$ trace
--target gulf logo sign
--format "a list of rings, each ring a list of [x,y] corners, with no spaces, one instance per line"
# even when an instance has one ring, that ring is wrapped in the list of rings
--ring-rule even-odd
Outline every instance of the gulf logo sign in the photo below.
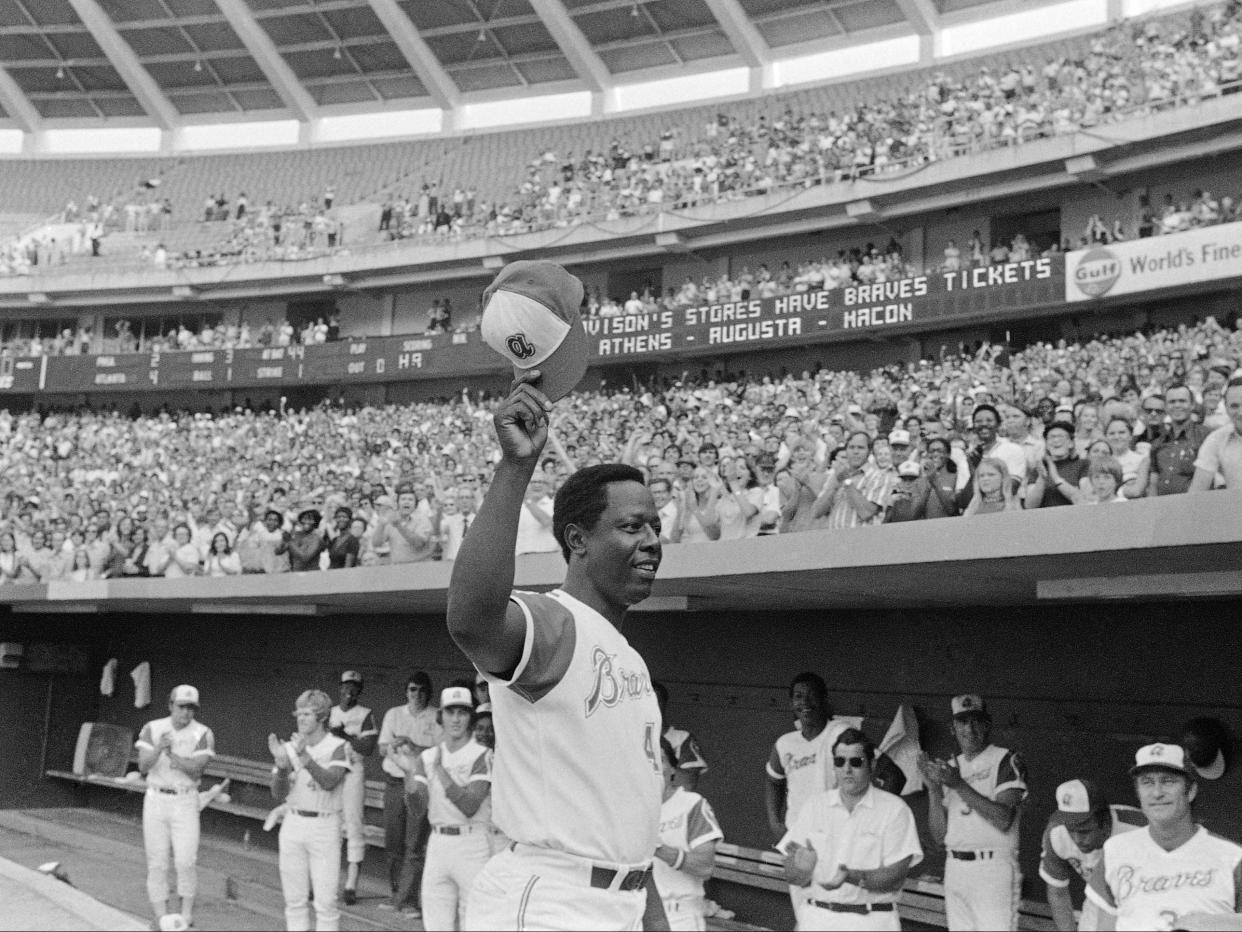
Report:
[[[1121,260],[1111,251],[1104,247],[1096,247],[1087,251],[1079,260],[1072,274],[1072,282],[1083,295],[1093,298],[1105,295],[1116,283],[1121,276],[1122,266]]]

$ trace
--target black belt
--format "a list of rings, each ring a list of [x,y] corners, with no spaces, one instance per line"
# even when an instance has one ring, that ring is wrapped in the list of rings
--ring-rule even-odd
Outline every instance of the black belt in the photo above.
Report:
[[[459,836],[465,833],[461,826],[453,825],[433,825],[432,828],[435,833],[452,836]]]
[[[326,817],[336,815],[336,812],[326,811],[326,812],[307,810],[293,809],[292,812],[299,816],[307,818],[315,818]]]
[[[159,787],[157,786],[151,788],[160,793],[168,795],[188,795],[188,791],[185,791],[174,788]]]
[[[987,860],[993,859],[996,855],[995,850],[985,850],[981,851],[965,850],[951,850],[947,853],[954,859],[964,861]]]
[[[390,775],[387,775],[387,781],[390,785],[393,784],[400,784],[404,786],[405,781],[405,777],[394,777]]]
[[[894,911],[895,907],[894,903],[850,904],[813,900],[808,901],[813,906],[834,912],[864,915],[874,912],[889,912]]]
[[[637,870],[632,870],[625,874],[619,885],[618,889],[625,891],[636,891],[645,889],[651,874],[651,868]],[[619,872],[617,870],[593,865],[591,869],[591,877],[590,884],[592,888],[603,889],[612,889],[617,876]]]

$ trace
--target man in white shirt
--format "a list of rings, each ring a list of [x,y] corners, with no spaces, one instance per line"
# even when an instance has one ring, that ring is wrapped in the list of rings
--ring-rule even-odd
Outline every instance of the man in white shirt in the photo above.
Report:
[[[785,853],[786,880],[806,892],[797,927],[800,932],[865,929],[898,932],[901,927],[897,903],[910,868],[918,864],[924,857],[912,812],[900,797],[873,786],[876,751],[874,744],[858,729],[848,728],[838,734],[830,750],[837,787],[817,793],[808,800],[777,847]]]
[[[553,516],[553,500],[548,493],[548,481],[542,471],[536,471],[532,476],[525,493],[519,518],[515,550],[515,554],[557,552],[559,547],[552,532]]]
[[[425,848],[427,835],[425,819],[412,819],[408,816],[405,771],[393,757],[399,753],[417,755],[439,742],[442,732],[437,720],[438,709],[431,703],[432,689],[430,677],[422,670],[412,674],[406,684],[407,704],[388,709],[381,724],[378,746],[386,779],[384,798],[385,849],[388,863],[390,888],[395,897],[407,859],[417,864],[416,875],[421,876],[422,852]],[[414,903],[397,901],[381,903],[379,909],[399,909],[409,917],[422,914]],[[410,891],[416,895],[419,886],[417,882],[410,884]]]

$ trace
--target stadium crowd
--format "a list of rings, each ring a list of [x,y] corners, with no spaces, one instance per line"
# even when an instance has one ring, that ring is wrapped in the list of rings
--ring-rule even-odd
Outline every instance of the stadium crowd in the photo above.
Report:
[[[1215,487],[1242,491],[1242,463],[1232,439],[1242,428],[1242,327],[1228,331],[1211,318],[1195,325],[1080,343],[1036,343],[1016,353],[992,344],[958,357],[889,366],[866,373],[824,370],[780,377],[681,378],[670,384],[576,393],[555,413],[551,453],[529,488],[517,552],[557,551],[551,528],[554,490],[572,469],[604,461],[626,461],[644,470],[661,508],[666,543],[692,543],[1030,508],[1117,502]],[[131,417],[91,411],[0,414],[0,469],[7,479],[0,530],[0,578],[7,582],[297,571],[453,558],[497,462],[488,400],[465,391],[450,401],[346,410],[328,405],[288,412],[244,410]]]

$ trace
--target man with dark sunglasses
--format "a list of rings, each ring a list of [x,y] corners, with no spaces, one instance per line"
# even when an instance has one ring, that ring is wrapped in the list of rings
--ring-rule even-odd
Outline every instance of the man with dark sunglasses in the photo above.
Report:
[[[786,880],[806,890],[806,901],[800,913],[797,929],[801,931],[846,929],[900,930],[897,902],[910,869],[922,860],[923,854],[913,814],[901,797],[873,786],[876,747],[860,729],[848,728],[840,733],[831,748],[836,788],[816,794],[802,807],[790,830],[777,846],[785,853]]]
[[[442,736],[442,728],[437,722],[437,708],[431,703],[432,685],[428,674],[420,670],[412,674],[406,684],[407,703],[386,711],[381,727],[378,746],[386,779],[384,798],[385,849],[388,863],[390,886],[395,897],[407,857],[419,860],[425,848],[430,827],[425,818],[416,821],[407,817],[405,770],[393,759],[393,755],[406,752],[414,758],[438,743]],[[394,901],[382,903],[380,909],[397,909],[411,919],[422,915],[416,904]],[[417,879],[409,887],[415,896],[420,886]]]

